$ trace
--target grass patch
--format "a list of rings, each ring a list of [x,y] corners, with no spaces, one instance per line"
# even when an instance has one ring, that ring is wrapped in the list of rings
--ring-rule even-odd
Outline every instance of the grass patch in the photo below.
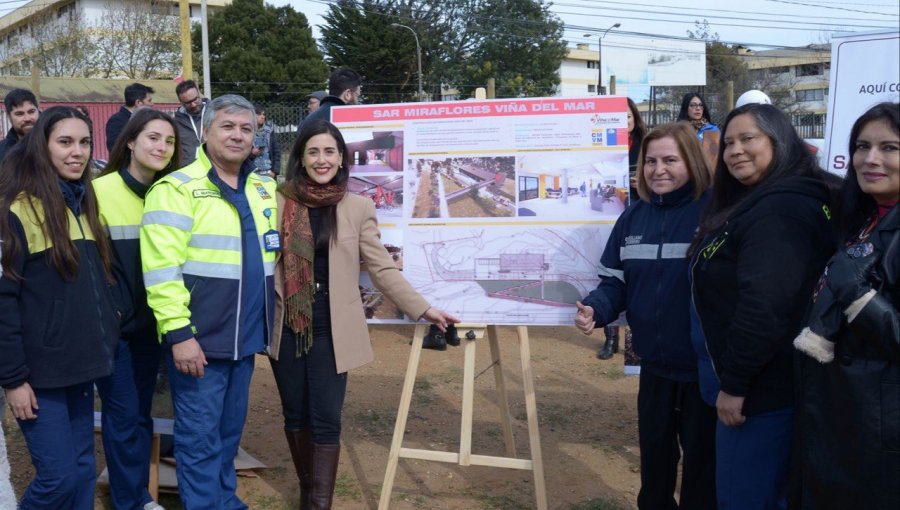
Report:
[[[577,503],[571,506],[569,510],[628,510],[630,507],[618,501],[604,497],[599,498],[594,498],[590,500]]]
[[[393,427],[394,421],[394,413],[391,411],[374,409],[370,409],[357,412],[354,416],[354,422],[370,434],[374,434],[383,433]]]
[[[526,507],[522,503],[507,496],[501,496],[483,495],[484,494],[476,496],[481,509],[486,510],[519,510]]]
[[[361,496],[361,492],[354,478],[344,473],[339,473],[335,483],[335,489],[334,491],[335,495],[343,497],[351,498],[355,500],[359,500]]]

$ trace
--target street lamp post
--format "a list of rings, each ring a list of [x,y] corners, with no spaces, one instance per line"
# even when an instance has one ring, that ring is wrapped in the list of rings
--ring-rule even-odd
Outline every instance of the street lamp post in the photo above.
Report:
[[[405,28],[412,32],[416,44],[418,79],[418,101],[422,101],[424,97],[422,74],[421,49],[416,31],[409,26],[398,23],[391,23],[391,26]]]
[[[622,25],[619,23],[615,23],[615,24],[606,29],[598,38],[598,85],[597,89],[598,91],[598,95],[605,95],[605,86],[603,85],[602,74],[602,40],[608,32],[614,28],[618,28]],[[593,34],[584,34],[585,37],[591,37]]]

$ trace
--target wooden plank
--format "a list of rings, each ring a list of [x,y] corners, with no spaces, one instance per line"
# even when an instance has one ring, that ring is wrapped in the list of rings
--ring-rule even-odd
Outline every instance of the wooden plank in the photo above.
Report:
[[[530,356],[530,345],[526,326],[518,326],[517,331],[520,347],[523,387],[525,395],[526,410],[528,425],[531,460],[533,464],[533,474],[535,482],[535,489],[536,501],[538,510],[547,510],[546,490],[543,470],[535,391]]]
[[[464,369],[462,403],[461,429],[460,436],[460,459],[459,464],[463,466],[469,466],[470,462],[472,442],[472,429],[474,397],[474,388],[476,341],[467,341],[465,345],[464,360]]]
[[[506,449],[506,456],[510,458],[517,458],[508,400],[508,396],[505,383],[501,358],[501,354],[499,346],[497,326],[492,325],[487,327],[487,335],[489,340],[495,383],[497,394],[503,436]]]
[[[393,437],[379,503],[378,510],[385,510],[389,508],[392,490],[400,455],[413,389],[421,354],[424,337],[428,329],[428,324],[416,324],[407,370],[405,376],[394,430]]]

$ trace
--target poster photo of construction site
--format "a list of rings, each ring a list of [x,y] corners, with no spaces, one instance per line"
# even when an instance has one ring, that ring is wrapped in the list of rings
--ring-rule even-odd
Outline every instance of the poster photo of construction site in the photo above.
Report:
[[[351,157],[350,174],[364,173],[403,172],[403,131],[343,130],[343,134]]]
[[[366,317],[370,322],[399,323],[408,322],[403,313],[395,304],[382,294],[373,283],[367,268],[363,264],[360,274],[359,288],[364,310]],[[403,271],[403,230],[396,228],[381,228],[381,240],[386,250],[399,270]]]
[[[411,218],[483,218],[515,216],[515,156],[496,156],[491,157],[459,157],[412,159],[407,160],[408,174],[415,176],[415,184],[410,186],[413,190]]]
[[[393,224],[403,217],[403,188],[404,178],[402,174],[362,175],[351,174],[348,183],[348,189],[350,193],[366,197],[372,200],[375,206],[378,224]]]

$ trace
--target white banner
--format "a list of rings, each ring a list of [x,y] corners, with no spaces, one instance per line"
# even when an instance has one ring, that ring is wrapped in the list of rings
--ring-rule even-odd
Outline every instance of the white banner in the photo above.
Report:
[[[830,90],[825,137],[826,169],[841,176],[845,175],[849,160],[848,148],[850,131],[856,119],[877,103],[887,101],[900,102],[900,32],[890,32],[832,38],[832,58],[830,76]]]

